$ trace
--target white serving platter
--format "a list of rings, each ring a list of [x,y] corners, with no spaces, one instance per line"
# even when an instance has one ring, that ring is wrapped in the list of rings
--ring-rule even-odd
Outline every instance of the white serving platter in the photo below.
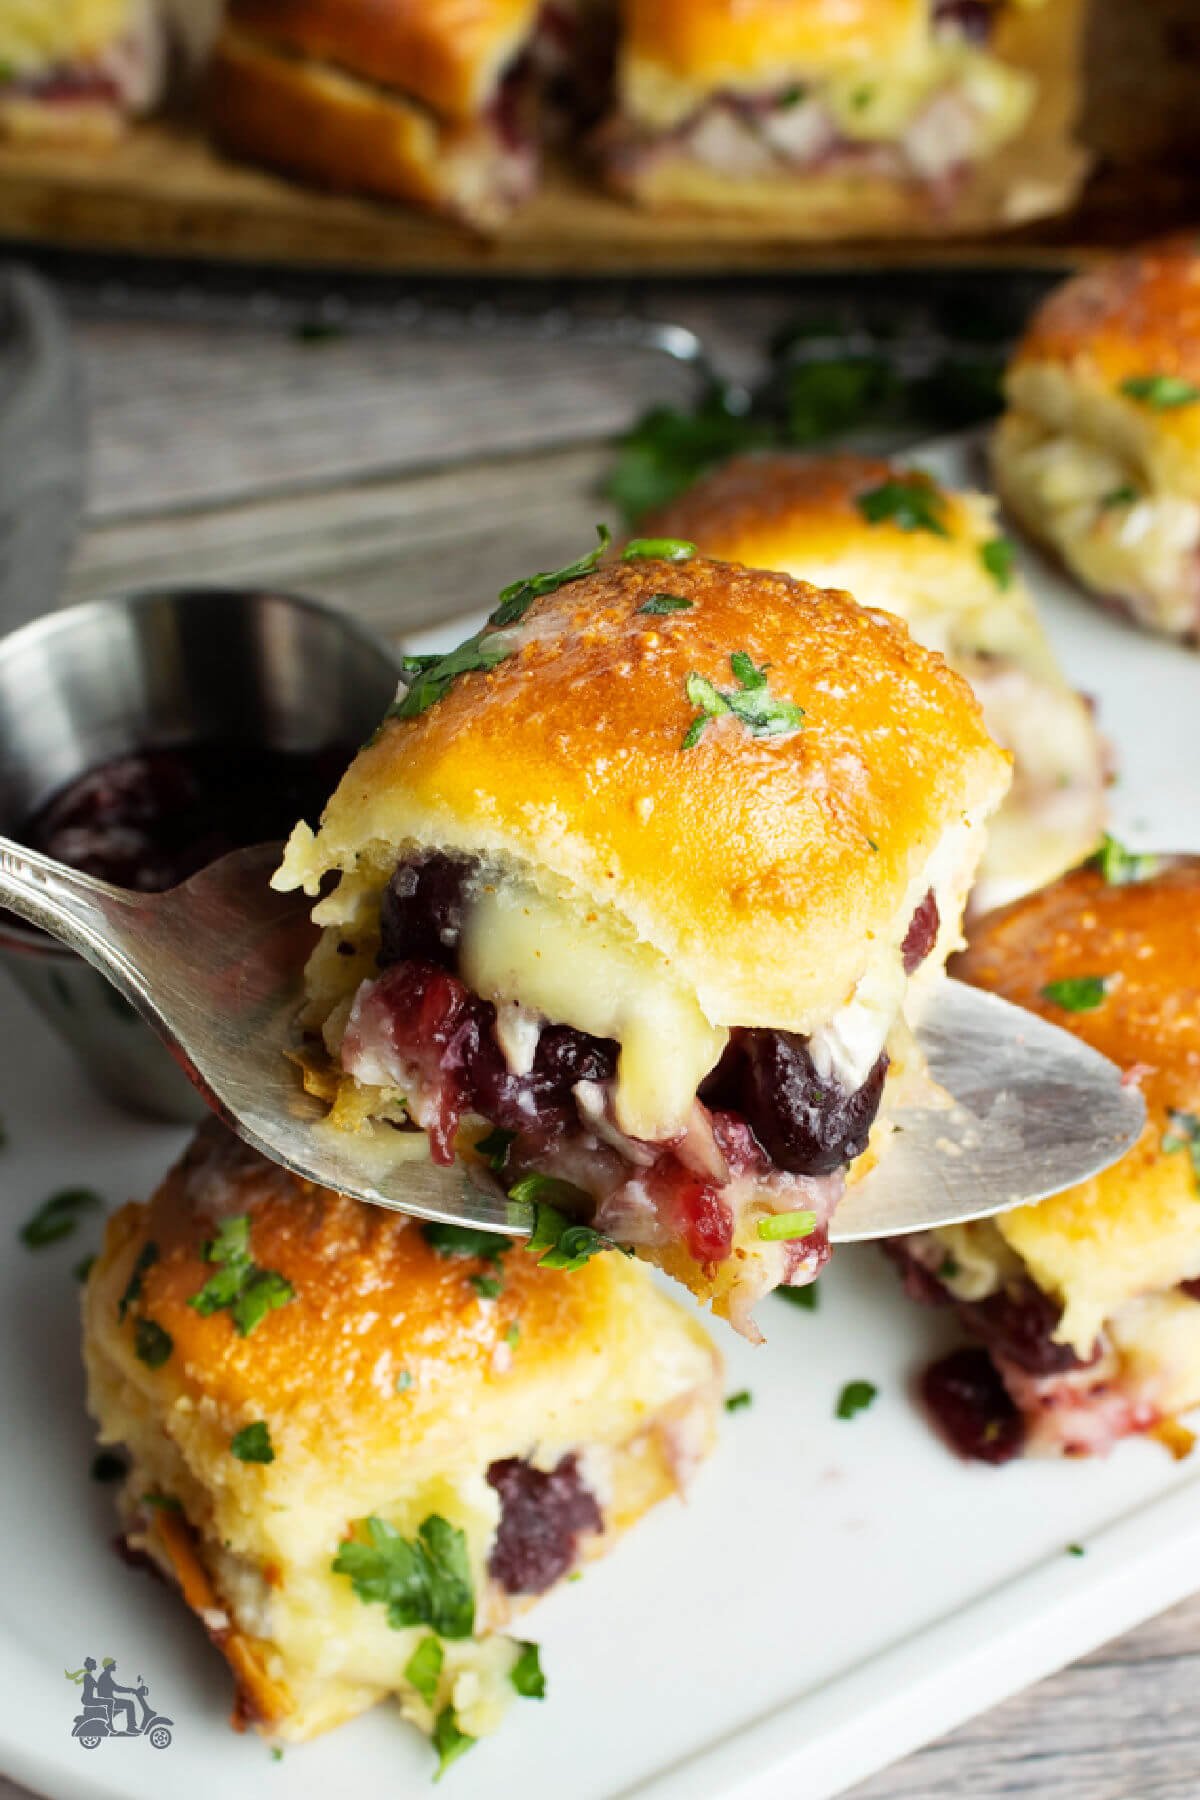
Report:
[[[1176,1465],[1155,1442],[1129,1441],[1103,1462],[1022,1462],[997,1470],[958,1463],[932,1436],[909,1397],[912,1375],[954,1328],[908,1303],[878,1251],[842,1249],[822,1281],[816,1313],[765,1303],[766,1348],[755,1351],[718,1325],[731,1390],[750,1389],[753,1406],[726,1418],[721,1448],[685,1504],[661,1507],[607,1560],[530,1615],[550,1681],[545,1704],[516,1703],[503,1729],[452,1769],[446,1787],[456,1800],[821,1800],[1200,1586],[1200,1457]],[[230,1684],[224,1665],[175,1596],[111,1554],[111,1493],[87,1478],[93,1443],[83,1406],[74,1263],[98,1241],[99,1223],[34,1254],[17,1244],[16,1227],[51,1190],[83,1182],[114,1204],[149,1192],[185,1137],[128,1120],[88,1092],[67,1055],[7,988],[0,999],[0,1110],[9,1140],[0,1153],[0,1419],[4,1420],[0,1492],[0,1771],[44,1795],[189,1800],[260,1792],[280,1800],[385,1800],[426,1791],[432,1764],[427,1745],[387,1707],[274,1763],[261,1740],[229,1731]],[[1078,686],[1095,696],[1121,768],[1112,799],[1116,831],[1135,847],[1200,848],[1200,660],[1101,613],[1032,557],[1029,563],[1057,649]],[[171,1747],[110,1740],[87,1752],[69,1735],[78,1690],[63,1678],[87,1654],[116,1656],[122,1678],[144,1673],[156,1708],[175,1720]],[[833,1416],[841,1385],[857,1377],[878,1385],[875,1406],[849,1422]],[[947,481],[969,479],[966,449],[951,446],[917,459]],[[440,649],[460,634],[449,626],[412,646]]]

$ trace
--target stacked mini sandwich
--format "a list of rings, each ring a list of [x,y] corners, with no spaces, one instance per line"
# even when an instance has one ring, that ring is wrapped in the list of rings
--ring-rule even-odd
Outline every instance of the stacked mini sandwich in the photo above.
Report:
[[[24,142],[53,142],[95,147],[114,141],[131,117],[150,109],[161,92],[165,63],[165,34],[155,0],[0,0],[0,136]]]

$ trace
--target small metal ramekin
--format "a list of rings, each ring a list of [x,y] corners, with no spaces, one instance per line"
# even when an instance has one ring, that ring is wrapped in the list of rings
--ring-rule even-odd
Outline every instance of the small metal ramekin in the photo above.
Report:
[[[272,592],[184,588],[147,591],[91,602],[43,616],[0,640],[0,831],[12,837],[54,793],[95,766],[136,751],[201,742],[235,742],[278,751],[311,752],[366,739],[396,694],[398,659],[383,641],[346,615],[310,599]],[[109,984],[81,959],[8,915],[0,915],[0,962],[77,1056],[94,1085],[114,1102],[143,1115],[185,1124],[204,1114],[203,1103],[153,1033]]]

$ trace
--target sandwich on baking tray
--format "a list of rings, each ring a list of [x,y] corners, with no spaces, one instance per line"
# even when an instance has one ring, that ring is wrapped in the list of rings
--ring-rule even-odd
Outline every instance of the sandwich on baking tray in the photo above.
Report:
[[[1055,553],[1083,584],[1149,628],[1193,641],[1200,639],[1200,242],[1195,231],[1129,251],[1065,282],[1041,305],[1018,346],[1006,375],[1007,407],[992,444],[994,474],[1003,502],[1025,530]]]
[[[1080,1455],[1104,1451],[1127,1434],[1151,1432],[1181,1455],[1193,1441],[1175,1416],[1200,1402],[1200,877],[1191,861],[1135,857],[1110,840],[1088,866],[978,922],[954,973],[1070,1030],[1121,1066],[1146,1096],[1147,1120],[1138,1142],[1118,1161],[1082,1185],[987,1220],[900,1239],[888,1246],[915,1300],[954,1307],[973,1343],[933,1365],[922,1381],[925,1402],[951,1444],[966,1455],[998,1463],[1024,1450]]]
[[[229,150],[329,185],[410,200],[478,226],[493,226],[536,188],[542,139],[561,130],[565,110],[578,114],[596,106],[591,92],[609,62],[606,10],[589,0],[393,0],[386,7],[369,0],[232,0],[211,70],[209,112],[217,137]]]
[[[578,1269],[551,1267],[500,1237],[417,1222],[319,1189],[263,1161],[212,1121],[146,1204],[128,1204],[113,1217],[84,1291],[84,1346],[90,1406],[103,1441],[128,1457],[119,1503],[127,1548],[165,1573],[230,1663],[236,1682],[235,1721],[287,1742],[309,1738],[394,1695],[409,1719],[432,1736],[442,1767],[497,1724],[510,1700],[546,1691],[536,1646],[504,1633],[518,1613],[609,1547],[654,1504],[679,1490],[711,1447],[720,1399],[720,1360],[699,1324],[625,1257],[597,1256]]]
[[[92,149],[115,141],[130,118],[148,110],[160,96],[165,68],[164,28],[155,0],[0,0],[0,136],[21,142],[77,144]]]
[[[993,500],[976,492],[948,490],[923,473],[862,455],[805,456],[784,453],[738,457],[699,481],[683,497],[643,522],[645,530],[693,539],[706,554],[788,572],[823,586],[839,587],[904,619],[919,642],[938,651],[972,684],[990,731],[1014,756],[1014,785],[988,827],[988,844],[971,900],[976,909],[1002,904],[1057,877],[1087,856],[1099,842],[1106,815],[1107,753],[1088,704],[1064,679],[1010,544],[999,532]]]
[[[1081,178],[1085,159],[1070,142],[1083,8],[1074,0],[710,0],[624,0],[615,110],[602,135],[601,149],[612,183],[642,204],[658,208],[718,209],[786,221],[814,236],[920,232],[1015,223],[1059,208]]]
[[[331,1127],[366,1132],[393,1152],[469,1159],[478,1178],[537,1205],[548,1242],[570,1220],[573,1245],[598,1233],[653,1260],[752,1337],[754,1303],[774,1286],[810,1281],[828,1254],[827,1227],[845,1183],[866,1171],[905,1092],[925,1091],[911,1024],[954,946],[990,815],[1008,788],[1010,759],[990,740],[968,685],[896,619],[791,578],[702,559],[687,542],[643,540],[508,587],[485,628],[448,656],[411,661],[406,692],[342,780],[315,832],[302,822],[291,837],[275,884],[323,895],[313,913],[324,931],[308,968],[304,1081],[329,1103]]]

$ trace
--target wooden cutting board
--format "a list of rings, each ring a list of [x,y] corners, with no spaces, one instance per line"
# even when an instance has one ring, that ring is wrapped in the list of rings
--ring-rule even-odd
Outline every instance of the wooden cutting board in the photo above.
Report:
[[[1085,138],[1102,165],[1071,214],[1002,234],[859,243],[791,240],[740,217],[647,216],[565,168],[551,170],[541,193],[492,240],[398,206],[318,192],[218,156],[194,125],[157,122],[141,126],[110,153],[0,146],[0,238],[55,245],[300,265],[421,272],[566,275],[838,268],[932,263],[958,265],[1064,264],[1200,217],[1200,126],[1195,103],[1200,66],[1200,0],[1099,0],[1088,39]]]

